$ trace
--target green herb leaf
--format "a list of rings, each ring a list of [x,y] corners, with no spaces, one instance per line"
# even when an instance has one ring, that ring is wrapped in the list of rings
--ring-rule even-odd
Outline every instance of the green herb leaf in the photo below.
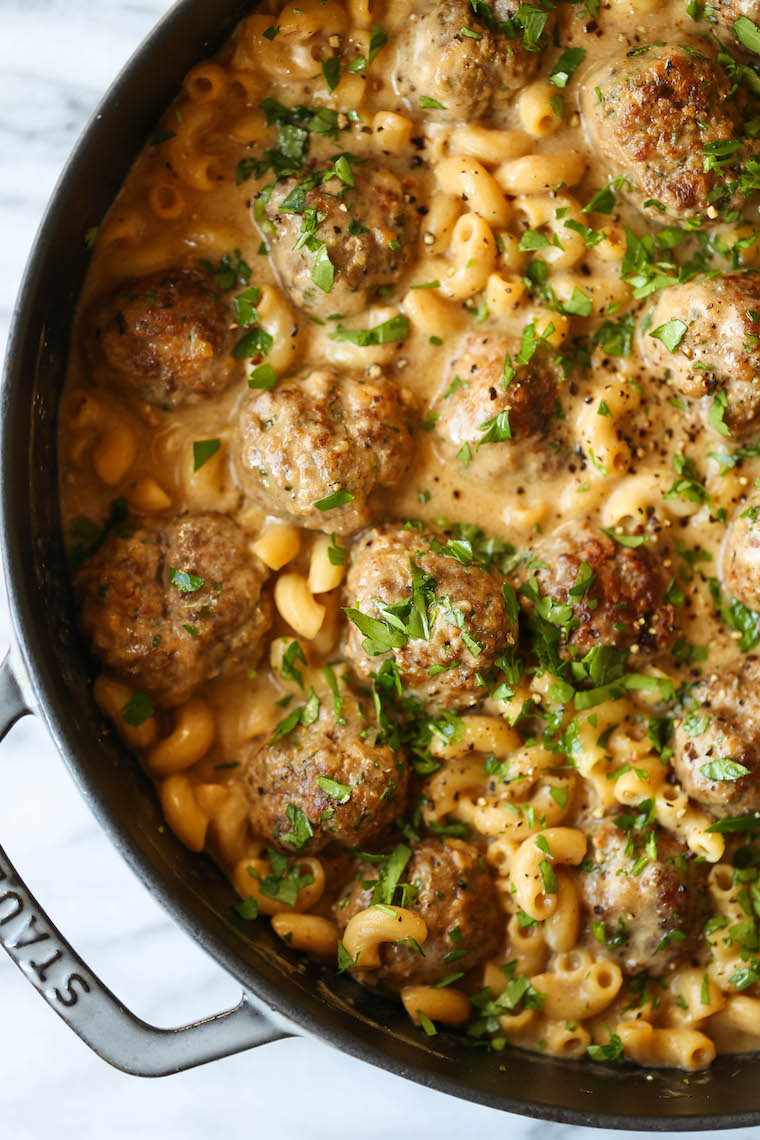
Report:
[[[549,82],[559,88],[565,88],[569,82],[578,66],[582,63],[586,55],[585,48],[566,48],[562,53],[552,69],[549,78]]]
[[[148,719],[154,715],[154,708],[150,697],[142,691],[136,691],[121,709],[120,713],[124,721],[131,726],[136,727],[140,726]]]
[[[741,15],[734,21],[732,29],[736,37],[747,50],[755,54],[760,54],[760,28],[754,22],[744,15]]]
[[[728,426],[725,422],[724,416],[728,408],[728,399],[725,390],[721,390],[716,393],[711,404],[708,414],[708,423],[715,431],[724,436],[728,436],[731,434]]]
[[[244,359],[267,356],[273,344],[273,337],[263,329],[257,326],[248,330],[232,350],[232,356],[237,359]]]
[[[371,65],[379,52],[388,43],[388,34],[383,27],[374,23],[371,28],[371,32],[369,46],[368,62]]]
[[[503,442],[512,439],[512,434],[509,419],[509,409],[506,409],[492,418],[479,425],[478,430],[484,433],[478,442],[477,447],[477,451],[483,445],[487,443],[498,442]]]
[[[204,584],[205,579],[191,574],[187,572],[170,566],[169,575],[171,583],[182,593],[187,594],[197,592]]]
[[[721,758],[700,766],[700,771],[706,779],[717,782],[725,782],[739,779],[749,774],[749,769],[743,765],[726,758]]]
[[[426,95],[419,95],[419,105],[425,109],[442,110],[447,109],[439,101]]]
[[[279,840],[292,846],[297,850],[303,848],[308,841],[314,834],[312,826],[308,818],[301,808],[290,802],[286,809],[286,815],[290,827],[289,831],[280,833]]]
[[[334,800],[340,805],[347,803],[351,797],[352,789],[350,785],[339,782],[331,778],[324,776],[317,776],[316,782],[325,795]]]
[[[723,622],[731,629],[741,634],[738,644],[742,652],[746,653],[751,651],[760,641],[760,614],[750,609],[742,603],[724,594],[716,578],[710,578],[708,584],[713,603]]]
[[[379,877],[373,889],[372,898],[373,904],[392,905],[396,889],[400,882],[401,876],[412,855],[411,849],[406,844],[398,844],[381,866],[378,873]]]
[[[259,914],[259,909],[258,904],[255,898],[250,897],[238,903],[235,909],[236,913],[244,920],[255,920]]]
[[[277,376],[271,364],[267,363],[263,363],[253,369],[248,379],[248,387],[252,389],[271,391],[277,383]]]
[[[320,242],[314,261],[311,272],[311,280],[324,292],[329,292],[334,282],[334,267],[331,261],[325,245]]]
[[[321,67],[322,72],[328,91],[332,92],[338,84],[340,77],[340,57],[336,56],[322,62]]]
[[[343,488],[339,488],[338,490],[320,500],[316,501],[312,504],[314,508],[324,512],[344,505],[352,501],[355,497],[349,491]]]
[[[193,444],[193,450],[194,464],[193,469],[195,473],[218,451],[221,445],[219,439],[209,439],[205,440],[196,440]]]
[[[606,535],[620,545],[629,548],[637,548],[646,543],[647,539],[647,535],[627,535],[616,531],[612,529],[601,528]]]
[[[404,314],[399,314],[370,329],[346,329],[340,323],[334,332],[329,334],[330,340],[354,344],[361,347],[376,346],[388,343],[394,343],[407,339],[410,334],[410,327],[408,318]]]
[[[609,1042],[605,1045],[590,1045],[587,1049],[588,1056],[592,1059],[598,1061],[610,1061],[621,1062],[624,1058],[624,1051],[622,1042],[619,1036],[615,1033],[611,1034]]]
[[[420,1026],[422,1027],[426,1035],[430,1037],[437,1035],[437,1030],[434,1024],[428,1016],[421,1011],[416,1011]]]
[[[661,341],[666,348],[672,353],[679,347],[683,340],[689,327],[686,323],[677,318],[674,318],[650,332],[650,336]]]
[[[298,640],[293,640],[286,648],[283,654],[280,670],[281,677],[286,680],[293,680],[303,689],[303,673],[295,667],[295,662],[299,661],[306,666],[307,662],[302,647]]]

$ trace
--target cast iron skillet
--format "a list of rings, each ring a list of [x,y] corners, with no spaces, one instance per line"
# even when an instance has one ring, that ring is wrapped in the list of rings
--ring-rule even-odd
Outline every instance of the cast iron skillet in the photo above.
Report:
[[[15,634],[14,648],[0,670],[0,738],[19,717],[32,710],[42,718],[99,821],[136,873],[178,922],[241,983],[245,994],[237,1008],[178,1030],[159,1030],[136,1019],[96,978],[47,919],[0,849],[0,942],[57,1013],[102,1057],[127,1072],[143,1076],[168,1074],[301,1031],[316,1035],[346,1052],[435,1089],[496,1108],[571,1124],[657,1131],[746,1127],[760,1123],[760,1058],[721,1059],[707,1074],[692,1076],[687,1086],[681,1073],[565,1061],[511,1050],[492,1055],[446,1033],[424,1039],[397,1005],[368,994],[349,979],[310,964],[290,952],[263,923],[236,924],[231,918],[232,889],[209,861],[186,851],[161,824],[155,797],[137,765],[109,731],[91,696],[91,665],[75,630],[57,504],[56,420],[73,311],[88,261],[82,235],[104,214],[138,152],[191,65],[218,48],[250,5],[239,0],[180,0],[119,76],[85,131],[55,191],[30,258],[13,323],[2,400],[2,546]]]

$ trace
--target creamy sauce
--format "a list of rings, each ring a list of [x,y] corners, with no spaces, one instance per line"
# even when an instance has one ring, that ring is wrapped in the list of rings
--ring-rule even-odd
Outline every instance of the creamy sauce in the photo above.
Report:
[[[618,188],[606,212],[580,211],[616,173],[589,136],[578,99],[604,61],[635,47],[692,39],[712,26],[691,20],[683,3],[605,4],[595,20],[577,4],[558,5],[555,38],[543,53],[534,91],[555,117],[529,133],[530,108],[521,97],[480,124],[496,134],[487,141],[433,110],[409,105],[393,90],[396,41],[408,24],[411,7],[400,0],[366,12],[362,2],[345,9],[330,2],[249,17],[207,71],[194,72],[134,167],[99,230],[79,309],[61,412],[61,502],[67,535],[82,518],[102,524],[114,499],[125,498],[134,516],[142,514],[146,479],[165,492],[151,516],[167,519],[184,511],[223,511],[255,541],[273,519],[241,492],[232,460],[234,431],[252,362],[236,363],[237,377],[220,395],[167,409],[93,383],[83,342],[93,335],[87,316],[95,300],[126,281],[172,267],[217,263],[235,250],[250,269],[249,283],[269,287],[281,320],[260,318],[283,359],[282,337],[297,345],[278,379],[327,364],[363,376],[383,375],[411,392],[417,409],[413,456],[397,488],[374,492],[375,518],[473,524],[527,555],[554,561],[567,536],[603,529],[646,546],[675,597],[680,650],[637,665],[635,645],[627,668],[674,684],[629,692],[578,716],[587,739],[611,730],[595,769],[580,761],[566,780],[572,807],[551,826],[585,828],[624,809],[610,777],[627,763],[660,764],[646,738],[650,717],[683,715],[661,697],[740,658],[737,635],[716,612],[705,578],[718,578],[728,522],[748,501],[760,464],[752,453],[730,469],[714,455],[755,441],[752,430],[729,437],[707,421],[714,397],[687,400],[645,361],[647,310],[660,294],[638,302],[624,272],[625,226],[640,236],[678,223],[637,209]],[[272,237],[255,206],[273,172],[258,177],[238,165],[277,144],[275,126],[266,127],[258,104],[266,97],[287,106],[328,107],[340,115],[334,135],[310,134],[310,161],[324,170],[341,151],[396,174],[419,224],[419,238],[396,282],[344,326],[364,330],[406,313],[410,333],[399,342],[363,348],[329,339],[339,320],[316,321],[292,304],[267,252]],[[572,1056],[595,1047],[645,1063],[704,1067],[715,1051],[739,1047],[739,1015],[758,1017],[753,1031],[740,1024],[747,1049],[760,1043],[760,1013],[736,1011],[735,1000],[756,1001],[731,979],[737,947],[722,955],[703,939],[675,973],[659,980],[638,1007],[624,983],[618,999],[567,1014],[551,988],[548,1006],[503,1005],[496,1038]],[[233,875],[244,859],[265,859],[264,846],[247,828],[240,752],[251,740],[265,740],[283,716],[282,699],[303,700],[301,687],[270,664],[295,637],[282,615],[276,615],[270,652],[254,672],[210,679],[198,693],[213,711],[214,737],[205,755],[182,772],[206,821],[205,847]],[[541,433],[458,452],[437,424],[465,337],[509,336],[515,356],[530,325],[547,337],[541,353],[563,357],[554,413]],[[453,275],[463,268],[448,244],[448,231],[473,203],[440,188],[439,164],[456,155],[473,155],[501,186],[505,220],[491,226],[497,245],[487,277],[468,295],[451,296]],[[535,990],[551,973],[566,990],[581,987],[584,971],[612,960],[584,924],[576,950],[538,934],[543,950],[526,946],[536,924],[522,928],[511,919],[501,956],[461,984],[471,993],[485,983],[496,994],[507,978],[497,965],[517,961],[517,976],[532,977]],[[506,784],[496,798],[485,787],[462,814],[455,798],[438,818],[469,823],[476,843],[499,872],[506,913],[514,915],[514,862],[520,841],[541,831],[541,822],[525,818],[515,838],[476,809],[524,794]],[[323,701],[331,699],[320,666],[341,656],[341,587],[319,597],[327,616],[315,639],[302,638],[307,678]],[[582,157],[582,170],[565,185],[503,194],[511,164],[525,156],[552,156],[571,173]],[[513,722],[526,698],[553,708],[549,675],[525,675],[513,698],[485,700],[475,713]],[[726,273],[735,241],[753,233],[751,222],[715,219],[701,227],[712,239],[708,269]],[[319,64],[331,50],[322,33],[299,37],[299,19],[343,36],[343,79],[329,93]],[[584,293],[573,314],[547,308],[539,289],[525,289],[525,276],[538,261],[548,267],[547,283],[563,302]],[[612,355],[608,341],[578,354],[606,321],[620,330],[630,314],[637,328],[624,353]],[[313,911],[324,917],[347,877],[346,856],[325,856],[329,887]],[[586,52],[565,87],[545,84],[560,55],[571,47]],[[344,64],[366,51],[372,24],[384,29],[388,38],[367,70],[347,72]],[[670,829],[682,844],[712,821],[692,805]],[[306,530],[285,571],[307,574],[314,535]],[[379,112],[395,112],[403,142],[385,148]],[[704,1010],[691,1008],[690,971],[711,986]],[[193,443],[219,439],[219,451],[194,473]],[[685,264],[700,246],[689,234],[663,256]],[[694,461],[692,489],[674,489],[682,456]],[[98,466],[98,450],[113,454],[123,447],[127,466]],[[740,265],[754,264],[759,246],[748,243],[735,254]],[[157,710],[159,736],[171,734],[172,713]],[[436,309],[428,320],[414,306],[430,297]],[[679,1042],[668,1052],[658,1035],[663,1031]],[[423,790],[434,807],[441,782]],[[114,709],[118,730],[136,741]],[[479,35],[485,26],[473,16],[468,25]],[[246,287],[238,277],[228,299]]]

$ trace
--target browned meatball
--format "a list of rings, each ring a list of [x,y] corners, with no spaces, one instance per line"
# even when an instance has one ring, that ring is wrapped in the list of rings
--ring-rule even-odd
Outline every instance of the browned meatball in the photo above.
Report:
[[[705,146],[730,140],[740,133],[741,92],[731,93],[733,84],[721,66],[706,56],[704,43],[693,46],[671,45],[636,49],[605,64],[585,81],[581,102],[591,145],[609,160],[613,176],[625,175],[633,186],[624,188],[639,207],[650,199],[661,203],[673,219],[706,214],[711,207],[720,210],[738,205],[741,199],[732,188],[748,149],[742,145],[707,170]]]
[[[262,652],[262,640],[271,623],[271,600],[261,595],[267,569],[248,549],[243,531],[230,519],[220,514],[186,514],[168,522],[130,520],[111,534],[77,576],[76,585],[81,601],[81,624],[99,661],[130,683],[148,692],[159,704],[173,706],[184,702],[206,679],[256,661]]]
[[[317,176],[285,179],[278,182],[265,209],[276,230],[267,236],[280,281],[295,304],[322,319],[333,314],[352,315],[362,311],[379,286],[395,284],[411,256],[418,229],[418,215],[408,201],[398,177],[386,171],[378,171],[362,164],[352,167],[356,185],[353,189],[335,177],[323,185]],[[317,186],[304,190],[300,183],[317,180]],[[316,224],[304,242],[305,228],[312,223]],[[334,269],[331,285],[326,257]]]
[[[591,938],[597,943],[603,936],[606,949],[630,975],[645,972],[659,977],[689,953],[696,933],[700,898],[701,868],[696,867],[688,851],[664,831],[629,827],[623,831],[611,820],[605,820],[591,829],[593,852],[574,874],[581,901],[586,910],[589,923],[603,924],[604,931],[597,925]],[[622,827],[629,824],[627,816],[635,816],[639,809],[633,808],[617,817]],[[656,842],[656,855],[647,854],[646,841],[650,833]]]
[[[172,407],[220,393],[235,375],[240,375],[240,367],[231,355],[230,320],[223,300],[198,273],[183,269],[175,269],[128,281],[94,304],[86,319],[86,346],[94,380],[99,384],[135,394],[149,402],[165,407]]]
[[[480,119],[491,109],[499,111],[509,104],[517,92],[535,73],[540,59],[539,53],[524,48],[522,29],[507,29],[509,35],[500,29],[499,21],[510,21],[519,6],[496,0],[492,7],[495,18],[493,31],[474,16],[472,5],[463,0],[423,0],[405,20],[397,42],[392,78],[397,93],[410,109],[417,112],[431,99],[441,105],[432,109],[437,120]]]
[[[301,526],[346,535],[361,528],[375,516],[375,489],[397,486],[412,459],[411,395],[383,376],[374,382],[326,370],[314,370],[303,377],[278,384],[272,391],[251,392],[240,409],[234,449],[239,480],[246,494],[270,512],[289,518]],[[338,506],[315,506],[337,495]]]
[[[377,725],[366,720],[355,698],[345,690],[338,718],[331,698],[321,701],[318,719],[306,728],[302,726],[277,740],[256,748],[247,763],[247,781],[250,800],[250,820],[253,832],[287,851],[296,849],[305,854],[319,851],[332,841],[344,846],[363,847],[375,843],[405,809],[408,778],[406,758],[377,740]],[[303,812],[309,827],[300,836],[292,817]]]
[[[434,984],[455,970],[467,972],[496,952],[504,936],[504,916],[493,880],[476,848],[460,839],[425,839],[417,845],[401,876],[401,881],[412,885],[418,892],[407,907],[421,916],[428,928],[422,955],[413,947],[401,944],[384,944],[380,949],[381,965],[379,969],[355,971],[362,981],[396,991],[409,984]],[[332,910],[342,932],[352,917],[372,904],[374,884],[378,877],[378,864],[363,863]]]
[[[718,23],[728,28],[732,28],[736,20],[741,16],[747,17],[755,23],[760,23],[760,0],[711,0],[712,15],[716,18]]]
[[[693,689],[693,704],[675,728],[672,765],[684,790],[691,798],[704,805],[716,816],[733,816],[760,810],[760,661],[755,657],[748,657],[739,664],[709,676]]]
[[[666,597],[666,583],[647,547],[630,548],[620,545],[602,533],[580,532],[572,535],[566,531],[560,534],[538,552],[544,565],[534,573],[539,594],[571,607],[572,617],[567,626],[567,644],[577,657],[597,646],[606,646],[620,649],[637,646],[639,653],[652,653],[666,649],[672,641],[676,626],[676,612]],[[535,605],[535,586],[527,591],[523,586],[523,602],[530,611]],[[585,562],[589,570],[580,570]]]
[[[476,566],[465,566],[454,557],[431,550],[431,544],[446,543],[446,538],[391,524],[365,533],[354,547],[343,595],[350,619],[345,645],[345,655],[360,675],[366,679],[389,657],[395,659],[406,692],[430,703],[456,709],[476,703],[485,693],[477,675],[487,673],[498,651],[513,643],[516,635],[506,612],[499,578]],[[373,637],[362,631],[363,619],[383,619],[382,607],[389,607],[411,633],[400,631],[391,623]]]
[[[751,609],[760,610],[760,505],[756,497],[747,504],[741,507],[728,527],[723,547],[721,563],[723,583],[728,593]]]
[[[500,335],[471,334],[464,341],[445,373],[440,395],[432,406],[436,419],[436,431],[457,454],[467,445],[463,460],[466,466],[476,457],[480,444],[491,460],[496,452],[504,464],[525,453],[524,442],[545,429],[554,410],[557,393],[557,378],[549,362],[534,358],[530,365],[517,367],[513,377],[511,361],[521,345],[512,338]],[[500,441],[481,444],[497,416]],[[509,370],[505,381],[505,364]],[[510,438],[504,439],[507,430]]]
[[[715,397],[718,392],[725,403],[723,419],[734,432],[755,424],[760,412],[760,273],[754,270],[724,275],[711,280],[706,278],[662,291],[652,311],[648,330],[640,335],[640,341],[647,363],[687,398]],[[673,320],[679,320],[687,329],[677,328],[684,335],[672,352],[656,335]]]

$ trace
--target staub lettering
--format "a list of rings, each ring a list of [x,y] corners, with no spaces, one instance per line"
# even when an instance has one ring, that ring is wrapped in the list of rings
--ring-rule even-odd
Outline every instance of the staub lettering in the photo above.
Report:
[[[29,978],[48,999],[66,1008],[74,1007],[81,997],[91,992],[91,986],[82,975],[67,968],[70,955],[64,947],[56,944],[57,940],[45,926],[44,919],[35,912],[32,900],[19,882],[15,881],[11,869],[3,866],[0,854],[0,943]]]

